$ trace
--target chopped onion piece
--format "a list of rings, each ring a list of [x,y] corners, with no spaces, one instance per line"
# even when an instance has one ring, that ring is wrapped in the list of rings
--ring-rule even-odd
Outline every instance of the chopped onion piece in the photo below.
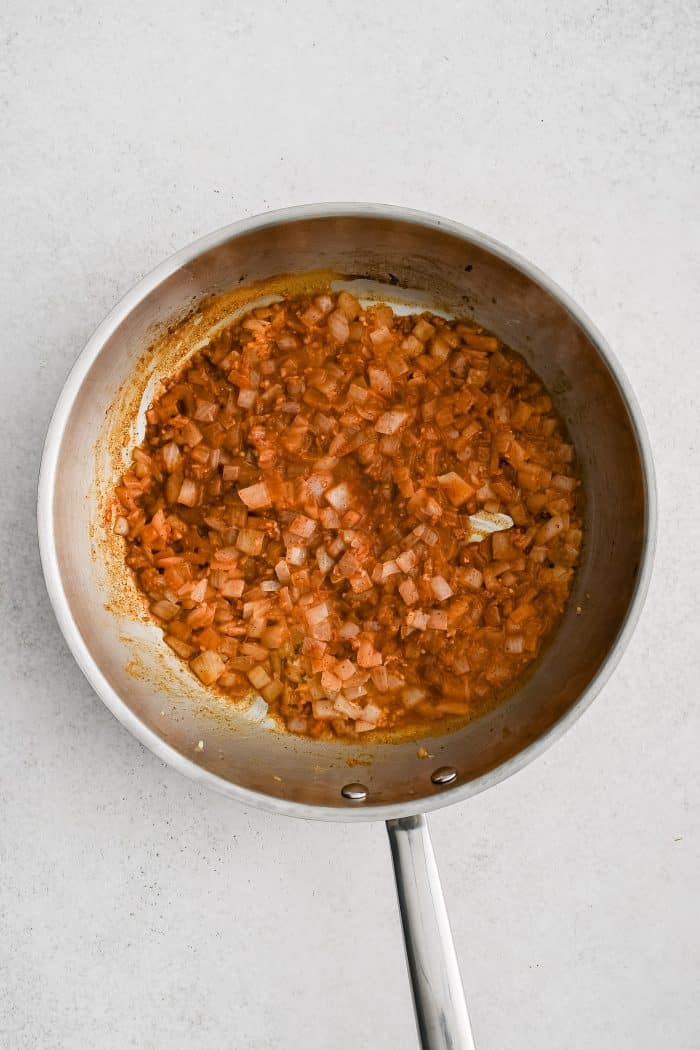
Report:
[[[356,669],[353,663],[348,659],[344,659],[337,664],[335,668],[335,672],[342,681],[346,681],[355,674]]]
[[[191,419],[182,430],[182,438],[185,444],[191,447],[193,447],[203,440],[203,435],[199,429]]]
[[[341,311],[335,311],[328,316],[328,328],[332,336],[337,342],[342,344],[346,342],[349,337],[350,331],[347,317]]]
[[[475,493],[474,488],[455,472],[452,471],[445,474],[438,476],[437,481],[440,486],[454,506],[460,506],[471,498]]]
[[[465,585],[476,590],[480,589],[483,583],[483,575],[479,570],[473,567],[469,567],[463,571],[462,578]]]
[[[396,574],[400,571],[398,565],[397,561],[390,559],[381,563],[382,579],[384,580],[388,579],[392,575]]]
[[[219,655],[215,651],[206,650],[191,660],[190,665],[201,682],[205,685],[212,685],[223,674],[226,665]]]
[[[289,527],[289,531],[300,538],[307,540],[312,537],[316,529],[316,523],[310,518],[302,514],[296,516],[291,523]]]
[[[438,575],[431,578],[430,584],[434,595],[439,601],[443,601],[452,596],[454,592],[447,582],[443,577]]]
[[[313,625],[326,620],[329,618],[329,611],[327,603],[323,602],[305,609],[306,618],[309,624]]]
[[[383,660],[381,653],[375,651],[371,640],[367,639],[361,639],[357,653],[357,660],[358,666],[362,667],[371,668],[382,664]]]
[[[276,678],[274,678],[260,690],[261,694],[268,703],[271,703],[278,699],[284,692],[284,685]]]
[[[405,603],[409,605],[416,603],[419,599],[419,594],[414,582],[411,578],[406,578],[399,586],[399,592]]]
[[[153,615],[159,619],[167,622],[178,616],[180,609],[178,605],[165,599],[154,603],[150,606],[150,610]]]
[[[170,474],[174,471],[180,462],[181,456],[178,446],[172,442],[170,442],[163,447],[162,452],[164,467]]]
[[[288,584],[291,580],[291,575],[287,561],[280,559],[276,564],[274,568],[279,581],[283,584]]]
[[[164,640],[168,646],[174,650],[180,657],[187,660],[195,653],[195,648],[177,637],[172,635],[165,635]]]
[[[177,499],[177,502],[189,507],[194,507],[197,503],[198,496],[196,482],[186,477],[182,482]]]
[[[362,707],[353,700],[347,698],[347,690],[346,695],[338,697],[334,702],[334,707],[337,713],[344,715],[353,720],[361,718],[363,713]]]
[[[382,347],[392,343],[393,339],[392,333],[386,325],[381,325],[370,333],[369,337],[375,347]]]
[[[324,690],[328,693],[338,693],[342,687],[342,680],[330,671],[324,670],[321,675],[321,684]]]
[[[237,493],[241,499],[248,508],[254,510],[272,506],[272,501],[266,483],[263,481],[245,488],[240,488]]]
[[[428,627],[428,615],[423,610],[417,609],[419,610],[410,610],[406,615],[406,622],[408,626],[416,630],[424,631]]]
[[[377,689],[381,692],[387,691],[388,687],[388,673],[386,667],[382,665],[377,665],[371,669],[371,679]]]
[[[245,529],[241,529],[236,540],[236,548],[241,551],[249,555],[256,556],[260,555],[263,549],[265,537],[264,533],[256,530]]]
[[[362,593],[372,588],[372,582],[368,574],[363,570],[361,570],[354,574],[349,580],[351,588],[354,593]]]
[[[425,690],[412,686],[403,689],[401,696],[404,705],[410,708],[415,706],[425,698]]]
[[[307,558],[307,551],[305,547],[297,545],[289,545],[286,550],[286,559],[289,565],[300,566],[304,564]]]
[[[242,579],[237,579],[233,580],[228,580],[220,587],[220,592],[223,597],[230,598],[240,598],[243,593],[245,584]]]
[[[379,418],[375,424],[375,429],[378,433],[389,435],[396,433],[405,423],[408,419],[409,413],[405,411],[398,410],[394,410],[383,413]]]
[[[391,377],[386,370],[370,365],[368,369],[369,380],[371,388],[384,397],[390,397],[393,390],[393,385]]]
[[[448,628],[448,616],[447,612],[436,610],[432,610],[428,616],[428,627],[433,630],[446,631]]]
[[[284,641],[287,631],[282,623],[277,623],[269,626],[265,627],[260,636],[260,641],[262,646],[269,650],[277,649],[281,647]]]
[[[553,488],[557,489],[564,492],[569,493],[573,492],[576,488],[578,484],[576,478],[566,475],[557,474],[552,477],[551,483]]]
[[[549,519],[537,532],[535,538],[538,545],[546,545],[560,533],[564,527],[563,518],[556,516]]]
[[[346,685],[343,690],[345,697],[351,700],[355,700],[367,695],[367,688],[361,684],[356,685]]]
[[[260,664],[253,667],[248,673],[248,678],[252,685],[258,690],[269,684],[271,679],[263,665]]]
[[[402,572],[408,574],[418,565],[418,558],[413,550],[408,550],[401,553],[396,559],[396,564]]]
[[[248,641],[241,643],[240,651],[242,655],[249,657],[256,661],[262,661],[266,659],[268,655],[265,647],[255,642]]]
[[[190,597],[193,602],[200,603],[204,601],[206,594],[208,581],[207,581],[206,576],[197,583],[191,592]]]
[[[367,722],[375,725],[382,719],[383,711],[380,707],[371,703],[367,703],[363,709],[362,718]]]
[[[415,536],[428,546],[434,546],[438,543],[439,537],[438,533],[433,529],[424,524],[421,524],[414,529]]]
[[[333,701],[329,699],[320,699],[312,701],[312,710],[314,718],[326,720],[337,718],[338,714]]]
[[[319,569],[324,576],[332,569],[335,563],[322,546],[316,550],[316,558]]]
[[[351,499],[351,495],[349,487],[344,481],[325,492],[325,497],[335,510],[340,511],[345,511],[350,507]]]

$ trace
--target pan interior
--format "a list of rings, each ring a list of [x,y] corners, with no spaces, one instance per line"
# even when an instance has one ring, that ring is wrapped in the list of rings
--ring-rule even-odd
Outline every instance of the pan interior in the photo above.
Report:
[[[481,240],[434,223],[379,213],[294,216],[228,234],[136,291],[88,347],[89,366],[70,391],[52,482],[50,524],[66,633],[91,681],[120,720],[169,760],[175,751],[193,764],[184,771],[213,773],[221,790],[254,792],[274,807],[276,800],[341,809],[349,805],[340,790],[353,780],[368,788],[368,806],[406,805],[414,810],[435,803],[441,790],[430,778],[437,766],[453,766],[458,774],[453,786],[466,786],[515,757],[569,713],[603,666],[625,621],[637,585],[648,526],[644,469],[636,430],[627,402],[595,338],[551,291]],[[106,519],[110,490],[142,428],[143,412],[159,377],[168,374],[206,335],[207,327],[260,296],[294,288],[291,273],[301,288],[339,278],[365,297],[382,298],[406,310],[429,309],[478,321],[523,355],[546,384],[576,446],[586,492],[584,549],[568,610],[535,669],[508,701],[452,734],[391,744],[314,742],[275,730],[257,706],[242,712],[206,693],[163,644],[160,631],[146,622]],[[168,325],[189,314],[189,336],[167,334]],[[191,312],[206,297],[227,295],[223,306]],[[154,339],[167,349],[154,355]],[[432,758],[417,757],[420,745]]]

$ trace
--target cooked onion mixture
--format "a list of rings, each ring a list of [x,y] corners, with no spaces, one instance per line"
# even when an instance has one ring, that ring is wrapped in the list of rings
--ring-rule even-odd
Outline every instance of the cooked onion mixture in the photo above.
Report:
[[[279,302],[252,311],[216,335],[161,391],[147,413],[147,434],[118,486],[115,531],[126,539],[126,559],[170,645],[204,684],[237,699],[259,693],[290,731],[314,737],[384,732],[436,720],[465,719],[499,698],[533,660],[566,604],[582,540],[574,457],[544,386],[520,356],[474,325],[429,315],[397,316],[387,304],[364,307],[346,291]],[[475,515],[507,515],[505,531],[480,533]]]

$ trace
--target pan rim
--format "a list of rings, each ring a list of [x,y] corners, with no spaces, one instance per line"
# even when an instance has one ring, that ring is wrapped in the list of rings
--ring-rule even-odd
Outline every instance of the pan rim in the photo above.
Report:
[[[159,759],[189,778],[238,801],[276,814],[340,822],[360,822],[381,820],[428,812],[470,798],[510,777],[546,751],[580,718],[614,672],[638,622],[651,578],[656,537],[657,508],[655,476],[650,442],[637,399],[617,358],[593,322],[562,288],[531,262],[498,241],[461,223],[427,212],[392,205],[359,202],[299,205],[245,218],[206,234],[167,258],[131,287],[93,332],[70,371],[59,396],[45,438],[39,475],[37,517],[40,556],[48,594],[59,626],[69,648],[90,686],[119,722]],[[53,513],[58,464],[64,430],[84,380],[105,343],[141,301],[171,275],[207,251],[245,233],[308,218],[346,218],[396,219],[454,235],[499,257],[539,285],[569,313],[594,344],[617,387],[631,421],[640,456],[643,474],[645,527],[637,579],[624,619],[604,661],[572,707],[543,733],[514,756],[471,781],[406,802],[321,805],[297,802],[245,788],[210,772],[160,738],[139,719],[103,675],[78,629],[63,585],[55,545]]]

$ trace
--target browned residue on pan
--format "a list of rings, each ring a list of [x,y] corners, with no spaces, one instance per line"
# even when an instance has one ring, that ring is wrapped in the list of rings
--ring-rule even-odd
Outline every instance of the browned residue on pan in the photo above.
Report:
[[[345,761],[345,765],[349,767],[367,767],[372,765],[374,759],[372,754],[366,753],[361,755],[350,758]]]

